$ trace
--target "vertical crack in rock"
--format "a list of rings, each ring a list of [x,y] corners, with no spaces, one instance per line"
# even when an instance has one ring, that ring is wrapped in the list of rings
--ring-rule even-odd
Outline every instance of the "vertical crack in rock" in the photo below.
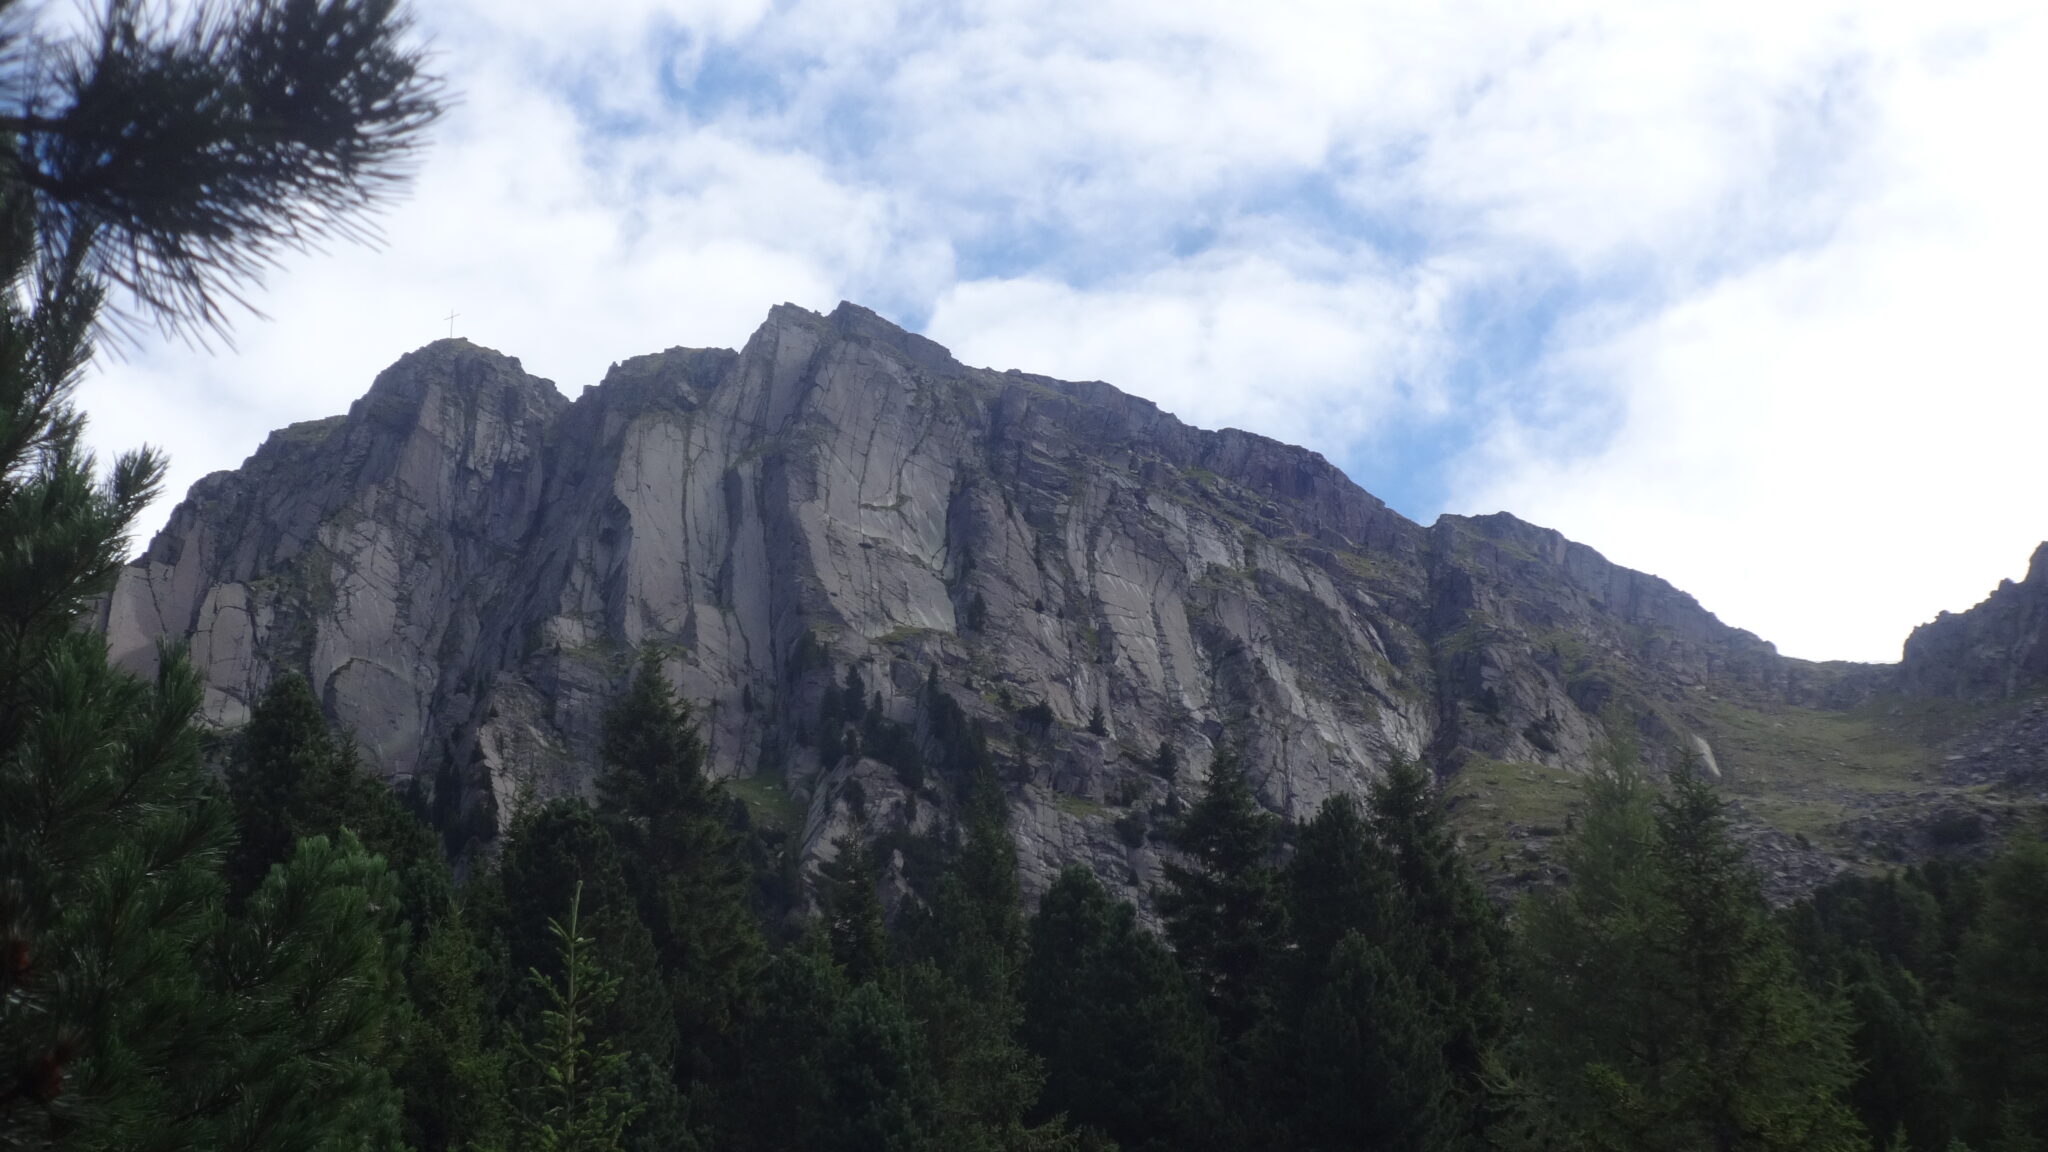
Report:
[[[1844,708],[1904,686],[1938,694],[2016,693],[2048,676],[2048,549],[1981,614],[1947,617],[1915,633],[1904,670],[1790,661],[1669,585],[1504,513],[1414,525],[1311,452],[1238,431],[1203,432],[1109,386],[979,369],[851,304],[824,317],[783,304],[739,351],[676,349],[624,361],[572,402],[509,357],[454,339],[400,357],[343,416],[277,431],[239,469],[201,479],[103,606],[102,622],[118,660],[144,667],[160,635],[194,639],[211,719],[233,725],[281,670],[302,671],[382,770],[457,791],[458,834],[484,847],[509,815],[510,791],[581,792],[590,789],[603,710],[649,648],[698,710],[717,775],[770,777],[803,811],[809,852],[858,825],[932,827],[956,797],[959,783],[928,772],[921,784],[872,759],[821,760],[820,701],[849,669],[930,754],[928,681],[987,727],[1014,809],[1028,888],[1078,859],[1134,892],[1158,872],[1156,835],[1187,798],[1220,741],[1241,744],[1268,804],[1302,818],[1331,793],[1359,793],[1392,756],[1428,753],[1447,774],[1471,763],[1562,775],[1583,767],[1617,721],[1655,747],[1712,746],[1731,781],[1750,769],[1715,724],[1723,709]],[[1182,761],[1178,774],[1155,762],[1163,744]]]

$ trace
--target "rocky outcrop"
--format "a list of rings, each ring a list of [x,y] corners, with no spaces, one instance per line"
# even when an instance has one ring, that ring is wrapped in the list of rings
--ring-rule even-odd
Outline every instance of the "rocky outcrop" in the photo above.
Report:
[[[2027,576],[2022,582],[2003,581],[1983,603],[1963,613],[1942,613],[1936,620],[1915,629],[1906,642],[1897,679],[1902,690],[1915,695],[1966,698],[2009,698],[2048,684],[2048,542],[2034,551]]]
[[[927,827],[953,800],[959,781],[905,767],[903,747],[933,751],[935,692],[986,727],[1012,801],[1028,886],[1044,884],[1064,861],[1087,860],[1108,879],[1142,888],[1158,871],[1156,834],[1224,742],[1242,747],[1270,808],[1303,817],[1332,792],[1358,792],[1392,756],[1425,756],[1449,770],[1471,755],[1571,771],[1620,723],[1658,748],[1697,741],[1691,702],[1704,697],[1784,705],[1822,703],[1866,672],[1789,660],[1664,582],[1506,514],[1417,525],[1393,512],[1316,454],[1235,430],[1201,431],[1109,386],[964,367],[939,346],[845,304],[828,317],[780,306],[741,351],[676,349],[623,362],[571,403],[509,358],[453,339],[401,357],[343,417],[280,430],[239,470],[203,479],[117,586],[103,617],[115,653],[133,665],[149,661],[158,636],[188,637],[209,682],[208,715],[232,725],[281,670],[301,670],[378,765],[427,787],[456,838],[490,839],[521,789],[544,795],[588,788],[604,709],[641,653],[652,652],[699,711],[716,772],[776,790],[806,810],[800,838],[817,854],[847,830]],[[847,681],[858,679],[865,736],[842,725]]]
[[[221,724],[239,724],[256,695],[284,667],[307,673],[334,719],[357,737],[373,761],[406,775],[434,757],[448,710],[462,707],[474,690],[451,658],[473,648],[482,630],[481,592],[513,582],[523,564],[522,547],[543,495],[543,449],[554,420],[568,407],[550,383],[524,374],[516,360],[451,340],[409,355],[381,375],[345,417],[296,425],[274,433],[240,471],[211,475],[198,482],[145,553],[126,569],[106,609],[106,628],[115,657],[133,665],[151,660],[158,636],[186,637],[207,684],[206,713]]]

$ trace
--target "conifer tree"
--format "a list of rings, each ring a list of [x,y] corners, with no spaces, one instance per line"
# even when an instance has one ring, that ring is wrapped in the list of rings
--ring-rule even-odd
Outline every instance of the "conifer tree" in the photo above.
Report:
[[[1958,965],[1957,1012],[1953,1037],[1956,1060],[1964,1072],[1973,1110],[1972,1131],[2010,1142],[2023,1139],[2048,1147],[2048,843],[2025,839],[2004,852],[1993,864],[1984,884],[1985,899],[1976,930],[1965,940]]]
[[[525,1122],[518,1147],[539,1152],[615,1152],[623,1147],[625,1129],[644,1107],[634,1102],[625,1088],[626,1056],[598,1033],[598,1024],[618,995],[619,978],[606,972],[595,958],[596,940],[583,934],[580,916],[581,881],[573,889],[565,919],[550,919],[547,928],[557,947],[557,966],[553,977],[531,969],[527,978],[541,1007],[533,1041],[518,1045]]]
[[[1852,1054],[1857,1070],[1847,1098],[1867,1133],[1894,1133],[1903,1152],[1947,1152],[1957,1135],[1960,1100],[1954,1069],[1941,1047],[1924,990],[1902,966],[1859,949],[1846,961],[1841,986],[1852,1026]]]
[[[1297,1106],[1283,1109],[1278,1125],[1290,1147],[1309,1149],[1371,1148],[1397,1152],[1435,1152],[1457,1146],[1464,1111],[1447,1066],[1442,1022],[1415,979],[1392,959],[1388,950],[1348,931],[1332,951],[1294,1032]]]
[[[836,858],[820,865],[817,884],[822,933],[831,956],[853,985],[883,980],[889,971],[889,947],[877,885],[880,867],[872,847],[865,842],[843,837],[836,844]]]
[[[1023,1011],[1019,995],[1019,976],[1024,957],[1024,931],[1015,852],[1001,792],[993,771],[985,765],[970,778],[961,844],[950,849],[928,912],[903,933],[914,960],[902,974],[903,1004],[920,1026],[938,1089],[940,1134],[949,1148],[1019,1151],[1058,1146],[1067,1136],[1057,1119],[1032,1127],[1026,1116],[1038,1098],[1044,1075],[1039,1061],[1016,1038]]]
[[[257,886],[237,919],[223,923],[220,869],[227,840],[226,811],[211,798],[197,760],[198,681],[177,653],[165,654],[153,689],[106,665],[103,641],[76,633],[56,639],[18,697],[26,723],[0,774],[9,963],[0,975],[0,1052],[16,1075],[0,1102],[0,1130],[15,1145],[87,1148],[143,1148],[165,1143],[260,1148],[324,1148],[344,1130],[378,1146],[396,1141],[396,1097],[386,1075],[399,999],[395,885],[381,863],[349,838],[305,840]]]
[[[1368,940],[1393,943],[1402,909],[1398,906],[1394,878],[1387,854],[1376,844],[1364,810],[1355,798],[1340,794],[1326,799],[1313,818],[1299,829],[1294,853],[1284,872],[1291,938],[1302,967],[1319,973],[1346,934],[1356,933]]]
[[[823,1078],[825,1123],[811,1147],[824,1152],[935,1152],[943,1146],[938,1118],[941,1112],[940,1087],[931,1069],[919,1030],[900,1001],[878,983],[857,984],[838,1005],[825,1036],[819,1064]]]
[[[414,1014],[405,1033],[404,1062],[397,1076],[405,1091],[405,1144],[416,1149],[500,1149],[508,1142],[506,1054],[499,1045],[483,957],[466,911],[444,917],[427,930],[408,959],[407,988]]]
[[[1843,1100],[1852,1075],[1845,1022],[1836,1006],[1818,999],[1795,979],[1787,946],[1763,907],[1757,880],[1728,836],[1722,802],[1695,773],[1679,773],[1670,798],[1659,801],[1634,763],[1617,758],[1595,771],[1581,831],[1567,856],[1574,880],[1562,893],[1536,901],[1527,918],[1531,1014],[1527,1062],[1536,1100],[1530,1117],[1550,1146],[1623,1149],[1844,1150],[1863,1147],[1863,1135]]]
[[[705,1077],[715,1069],[751,996],[763,957],[763,943],[749,901],[751,875],[728,821],[730,806],[724,789],[704,776],[704,747],[686,706],[677,698],[652,654],[640,662],[626,695],[607,711],[600,751],[605,768],[599,779],[599,810],[616,841],[671,992],[677,1032],[682,1046],[679,1068],[687,1081]]]
[[[1171,862],[1164,868],[1167,884],[1157,900],[1180,963],[1193,975],[1219,1024],[1224,1044],[1234,1047],[1268,1011],[1272,963],[1282,945],[1286,919],[1274,861],[1276,818],[1259,807],[1248,775],[1235,753],[1221,749],[1211,765],[1204,790],[1174,832],[1174,843],[1190,857],[1190,864]]]
[[[1474,1092],[1452,1072],[1447,1056],[1461,1019],[1453,984],[1431,943],[1452,935],[1448,926],[1423,920],[1417,896],[1403,885],[1396,846],[1382,842],[1355,800],[1334,795],[1299,833],[1296,851],[1285,872],[1293,946],[1286,958],[1275,1012],[1257,1034],[1257,1088],[1278,1140],[1300,1148],[1347,1147],[1450,1148],[1474,1125],[1453,1122],[1483,1116]],[[1428,842],[1427,814],[1410,810],[1395,831],[1399,848],[1414,856],[1414,841]],[[1446,869],[1417,869],[1429,883],[1446,880]],[[1411,782],[1402,780],[1393,809],[1412,795]]]
[[[424,930],[452,907],[453,886],[436,837],[386,786],[363,767],[353,741],[337,737],[328,726],[306,680],[294,672],[278,677],[259,699],[246,726],[237,734],[224,774],[236,822],[237,842],[227,867],[231,893],[238,897],[253,888],[274,864],[284,859],[299,838],[352,832],[371,851],[383,857],[400,882],[407,921]]]
[[[1397,757],[1369,792],[1369,820],[1373,844],[1392,883],[1392,913],[1381,936],[1366,938],[1392,948],[1402,942],[1418,951],[1410,971],[1415,986],[1434,1007],[1431,1019],[1444,1044],[1443,1062],[1461,1098],[1459,1111],[1469,1120],[1464,1137],[1475,1140],[1485,1115],[1483,1078],[1495,1048],[1505,1034],[1508,1009],[1502,982],[1507,939],[1501,920],[1465,862],[1428,773],[1417,763]]]
[[[819,925],[769,961],[764,973],[758,1008],[744,1024],[736,1074],[723,1079],[713,1104],[716,1147],[758,1152],[795,1148],[877,1152],[962,1147],[944,1138],[943,1093],[927,1053],[924,1031],[908,1012],[890,971],[879,970],[875,978],[855,983],[835,959],[828,930]]]
[[[238,835],[228,866],[231,896],[249,891],[302,837],[350,834],[387,862],[399,885],[401,918],[393,927],[409,947],[405,986],[411,1010],[405,1014],[402,1079],[405,1086],[405,1127],[408,1143],[436,1149],[458,1138],[489,1143],[501,1120],[502,1053],[493,1048],[471,929],[456,910],[452,878],[435,835],[385,786],[362,768],[353,743],[332,734],[304,678],[289,672],[270,684],[233,743],[224,775]]]
[[[1830,979],[1844,975],[1844,966],[1859,956],[1868,956],[1897,967],[1923,982],[1943,977],[1947,965],[1942,909],[1933,894],[1910,873],[1893,873],[1881,876],[1847,875],[1834,880],[1791,909],[1785,920],[1797,950],[1812,963],[1815,978]]]
[[[590,959],[619,984],[607,1007],[589,1022],[590,1036],[622,1053],[627,1088],[644,1108],[627,1130],[628,1149],[662,1149],[683,1138],[683,1104],[675,1084],[676,1031],[671,997],[663,981],[655,948],[625,878],[618,848],[592,809],[581,800],[557,800],[515,819],[495,875],[507,961],[515,973],[536,970],[548,981],[560,982],[562,957],[549,923],[566,916],[573,897],[579,904],[580,932],[592,940]],[[510,1003],[500,1010],[520,1033],[532,1036],[543,1007],[530,980],[511,989]]]
[[[359,214],[390,190],[439,106],[395,5],[379,0],[248,0],[166,15],[159,6],[123,0],[70,36],[36,28],[27,5],[0,3],[0,436],[0,956],[0,1140],[18,1147],[141,1148],[182,1144],[275,1148],[320,1127],[309,1118],[376,1112],[383,1092],[362,1077],[353,1043],[382,1033],[382,990],[361,940],[379,882],[362,854],[334,849],[293,860],[256,890],[249,913],[281,936],[223,924],[220,873],[227,821],[198,774],[194,730],[199,684],[180,656],[163,654],[153,688],[108,668],[103,641],[73,632],[85,608],[112,585],[134,517],[159,491],[165,464],[156,452],[123,453],[101,479],[71,397],[91,357],[111,281],[142,314],[168,328],[208,328],[278,250],[327,235],[357,235]],[[324,1067],[244,1062],[288,1024],[265,994],[292,985],[301,1021],[350,1021],[350,1030],[298,1037],[335,1044]],[[270,973],[323,917],[340,936],[330,958],[304,954],[265,988],[228,981],[230,972]],[[308,1072],[317,1095],[288,1113],[252,1118],[248,1100],[288,1100],[289,1078]],[[232,1066],[247,1074],[225,1088],[209,1077]],[[369,1124],[350,1138],[368,1147],[380,1128]]]
[[[347,831],[334,842],[319,836],[299,840],[289,860],[273,868],[228,928],[219,953],[216,1004],[208,1006],[227,1034],[219,1058],[205,1062],[204,1094],[180,1093],[186,1101],[210,1101],[194,1110],[219,1117],[215,1131],[195,1142],[200,1147],[302,1149],[400,1148],[401,1097],[389,1074],[400,1055],[399,1019],[404,999],[397,879]]]
[[[711,1146],[750,1152],[768,1152],[816,1146],[829,1122],[826,1077],[822,1061],[833,1021],[850,988],[844,972],[833,959],[826,934],[815,926],[768,960],[763,971],[756,1008],[743,1023],[734,1074],[721,1079],[711,1106],[716,1134]]]
[[[50,638],[11,687],[8,755],[0,763],[0,924],[7,960],[0,968],[0,1132],[13,1146],[44,1147],[65,1127],[85,1133],[85,1145],[118,1145],[122,1134],[164,1109],[183,1046],[205,1042],[216,1034],[204,1019],[205,977],[193,958],[216,939],[220,897],[219,864],[227,833],[226,813],[202,789],[192,719],[199,705],[200,685],[183,658],[168,654],[150,688],[108,667],[101,640],[73,633]]]
[[[1030,925],[1029,957],[1022,975],[1023,1040],[1044,1062],[1046,1077],[1038,1113],[1042,1116],[1066,1115],[1073,1124],[1103,1133],[1128,1152],[1162,1152],[1211,1146],[1218,1111],[1214,1031],[1167,948],[1138,925],[1133,906],[1112,899],[1091,870],[1070,864],[1047,891]]]

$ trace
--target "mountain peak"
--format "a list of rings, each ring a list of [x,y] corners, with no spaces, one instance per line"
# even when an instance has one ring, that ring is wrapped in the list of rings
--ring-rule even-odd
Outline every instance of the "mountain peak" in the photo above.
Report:
[[[231,725],[281,671],[301,672],[375,765],[433,786],[452,841],[484,846],[502,827],[514,795],[588,792],[604,713],[641,653],[654,653],[698,714],[716,775],[755,775],[806,852],[827,851],[836,837],[932,827],[967,787],[940,732],[979,723],[1013,804],[1027,888],[1081,859],[1137,894],[1159,874],[1154,837],[1221,748],[1240,752],[1271,809],[1304,818],[1328,795],[1361,792],[1392,757],[1428,757],[1442,772],[1513,770],[1549,781],[1580,769],[1611,736],[1708,751],[1729,772],[1751,771],[1758,712],[1865,699],[1890,674],[1789,661],[1663,581],[1505,513],[1415,526],[1315,453],[1239,430],[1199,430],[1110,385],[964,367],[941,346],[848,302],[826,315],[777,305],[741,350],[677,348],[622,360],[572,404],[509,356],[454,338],[401,356],[342,417],[281,432],[242,468],[197,486],[147,555],[123,572],[104,621],[123,660],[146,663],[159,637],[186,638],[207,678],[207,714]],[[1830,868],[1823,848],[1792,846],[1786,885]],[[848,728],[843,684],[859,679],[862,720]],[[1184,770],[1156,771],[1162,746]]]

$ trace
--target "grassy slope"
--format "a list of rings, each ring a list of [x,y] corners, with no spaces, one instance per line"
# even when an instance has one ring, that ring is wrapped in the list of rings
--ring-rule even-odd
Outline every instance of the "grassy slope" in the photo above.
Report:
[[[1943,809],[1965,809],[1997,818],[2029,804],[1984,785],[1957,784],[1943,778],[1944,753],[2031,703],[2032,697],[1990,704],[1886,698],[1842,712],[1793,707],[1761,708],[1717,700],[1699,704],[1684,719],[1713,746],[1726,794],[1747,815],[1862,869],[1892,863],[1886,839],[1872,840],[1872,830],[1904,827]],[[1489,880],[1537,880],[1580,800],[1575,775],[1555,768],[1473,757],[1447,787],[1453,818],[1476,862]]]

